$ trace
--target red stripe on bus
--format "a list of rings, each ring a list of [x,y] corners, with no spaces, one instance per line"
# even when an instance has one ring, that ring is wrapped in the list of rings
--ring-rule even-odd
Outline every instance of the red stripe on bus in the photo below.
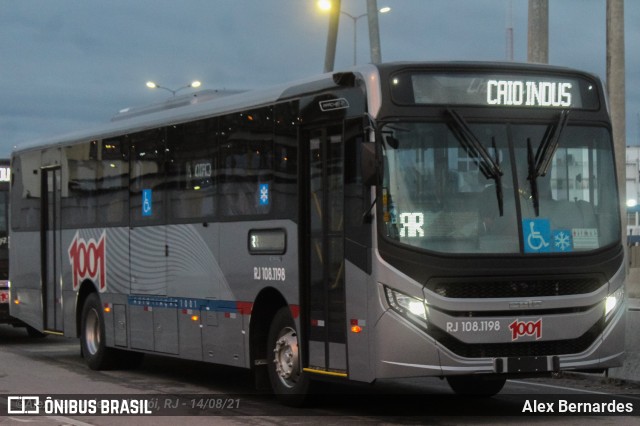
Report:
[[[253,302],[245,302],[237,301],[236,304],[236,308],[241,315],[250,315],[252,311],[253,306]]]
[[[289,307],[291,311],[292,316],[294,319],[299,317],[300,313],[300,309],[299,305],[289,305]]]

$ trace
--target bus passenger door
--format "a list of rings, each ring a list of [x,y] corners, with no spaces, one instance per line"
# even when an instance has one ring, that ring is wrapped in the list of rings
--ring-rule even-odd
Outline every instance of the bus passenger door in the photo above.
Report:
[[[345,295],[344,230],[344,150],[342,125],[311,129],[305,135],[308,146],[308,190],[307,219],[306,272],[308,286],[308,313],[302,317],[308,319],[308,368],[315,370],[343,374],[347,372]]]
[[[41,204],[41,276],[43,280],[42,287],[43,313],[43,330],[53,332],[63,332],[62,292],[61,267],[61,251],[60,247],[61,241],[60,230],[61,220],[61,171],[60,166],[41,168],[41,185],[42,191]]]

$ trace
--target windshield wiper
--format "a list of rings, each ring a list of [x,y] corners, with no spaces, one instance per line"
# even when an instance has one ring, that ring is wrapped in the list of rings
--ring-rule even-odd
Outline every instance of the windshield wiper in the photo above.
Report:
[[[453,119],[455,126],[452,126],[452,130],[461,145],[466,151],[470,158],[473,158],[486,179],[493,179],[496,184],[496,194],[500,216],[504,215],[502,183],[501,180],[503,173],[500,167],[495,140],[495,138],[491,139],[496,159],[492,158],[486,149],[471,130],[462,116],[454,110],[449,109],[447,110]]]
[[[539,216],[539,197],[537,183],[537,178],[546,175],[552,159],[558,149],[560,137],[567,123],[569,112],[568,110],[561,110],[558,122],[548,126],[542,140],[534,157],[530,138],[527,139],[528,159],[528,179],[530,183],[533,204],[536,216]]]

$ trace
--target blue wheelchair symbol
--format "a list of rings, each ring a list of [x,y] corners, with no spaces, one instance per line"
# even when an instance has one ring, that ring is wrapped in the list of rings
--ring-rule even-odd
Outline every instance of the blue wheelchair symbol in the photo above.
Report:
[[[525,219],[522,223],[523,228],[524,248],[525,253],[534,253],[551,252],[551,236],[550,221],[547,219]]]
[[[142,216],[152,216],[152,190],[150,189],[143,189],[142,194]]]

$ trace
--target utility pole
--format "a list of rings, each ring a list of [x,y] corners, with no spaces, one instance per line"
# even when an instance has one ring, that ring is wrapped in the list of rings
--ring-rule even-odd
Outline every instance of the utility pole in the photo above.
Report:
[[[613,135],[618,184],[620,200],[622,231],[623,241],[626,237],[626,143],[625,102],[625,62],[624,39],[624,0],[607,0],[606,7],[606,75],[613,130]]]
[[[331,72],[334,70],[336,50],[341,6],[341,0],[333,0],[331,8],[329,11],[330,15],[329,20],[329,25],[324,68],[324,72]]]
[[[379,28],[377,0],[367,0],[367,15],[368,22],[371,57],[371,62],[375,64],[381,63],[381,50]]]
[[[506,27],[506,60],[511,62],[514,61],[514,48],[513,44],[514,38],[513,23],[513,7],[512,0],[507,0],[508,2],[507,6]]]
[[[528,62],[548,64],[548,0],[529,0],[528,9]]]

